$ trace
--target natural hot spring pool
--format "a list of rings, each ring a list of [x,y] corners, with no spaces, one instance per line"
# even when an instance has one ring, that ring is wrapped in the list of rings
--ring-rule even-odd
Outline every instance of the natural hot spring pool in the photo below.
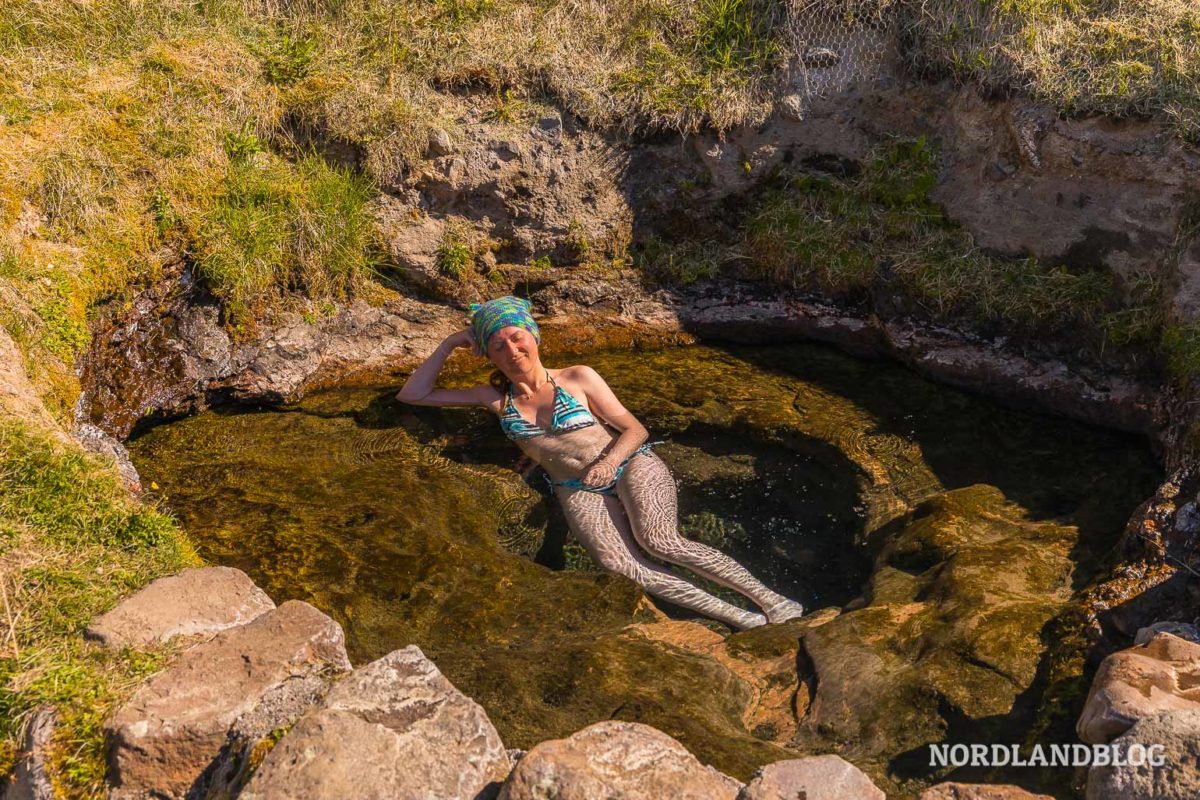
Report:
[[[663,444],[656,449],[678,477],[684,532],[726,549],[775,588],[814,609],[851,605],[855,609],[811,630],[796,624],[730,637],[747,661],[804,637],[797,669],[809,680],[793,710],[800,728],[784,737],[778,725],[749,726],[745,710],[754,693],[710,658],[635,633],[626,626],[653,618],[633,583],[593,571],[578,547],[564,541],[565,525],[539,477],[513,472],[519,453],[485,410],[408,407],[392,399],[398,385],[323,391],[294,406],[268,410],[222,409],[152,429],[130,445],[145,483],[153,481],[208,560],[245,569],[276,600],[304,598],[342,623],[356,664],[410,643],[418,644],[454,683],[485,706],[509,747],[525,747],[611,717],[646,721],[679,738],[702,759],[744,779],[757,764],[787,756],[780,746],[839,750],[904,779],[902,754],[968,724],[1001,725],[1038,714],[1038,677],[1053,646],[1048,630],[1098,569],[1132,509],[1157,485],[1160,471],[1142,440],[1014,410],[928,382],[893,364],[856,361],[816,345],[758,348],[691,347],[585,356]],[[482,370],[443,382],[459,386],[487,378]]]

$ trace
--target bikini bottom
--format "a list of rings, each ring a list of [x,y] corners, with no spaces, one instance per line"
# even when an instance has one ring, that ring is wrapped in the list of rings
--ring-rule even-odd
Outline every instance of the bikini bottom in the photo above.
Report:
[[[626,466],[633,457],[641,453],[648,453],[653,445],[666,443],[662,440],[644,443],[618,465],[613,478],[611,482],[603,486],[591,486],[583,484],[578,478],[572,478],[557,482],[553,481],[548,474],[544,475],[553,493],[555,485],[592,492],[610,496],[616,496],[616,485]]]

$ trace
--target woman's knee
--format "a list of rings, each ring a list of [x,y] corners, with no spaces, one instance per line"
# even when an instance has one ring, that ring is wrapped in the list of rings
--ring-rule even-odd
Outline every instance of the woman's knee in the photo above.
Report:
[[[641,531],[637,536],[638,544],[650,555],[659,559],[676,563],[684,562],[689,563],[702,559],[702,554],[697,552],[694,543],[678,534],[676,530],[666,531]]]

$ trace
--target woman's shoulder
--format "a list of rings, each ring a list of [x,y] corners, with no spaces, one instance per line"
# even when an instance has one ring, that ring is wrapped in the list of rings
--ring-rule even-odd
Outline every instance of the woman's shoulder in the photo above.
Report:
[[[583,364],[578,364],[551,371],[556,380],[563,379],[577,383],[586,383],[595,378],[599,377],[595,370],[590,366]]]

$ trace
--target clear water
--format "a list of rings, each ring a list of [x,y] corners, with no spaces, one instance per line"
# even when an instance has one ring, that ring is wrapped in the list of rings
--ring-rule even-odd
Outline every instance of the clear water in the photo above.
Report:
[[[352,658],[358,664],[410,643],[418,644],[454,683],[485,706],[509,747],[527,747],[609,717],[647,721],[678,737],[704,760],[744,778],[756,765],[788,755],[743,728],[738,704],[718,674],[695,658],[632,638],[622,629],[647,616],[637,586],[596,571],[567,539],[564,521],[537,473],[519,474],[519,454],[487,410],[412,407],[393,400],[397,385],[324,390],[293,406],[268,410],[222,409],[152,429],[130,445],[145,484],[153,481],[209,561],[242,568],[277,601],[304,598],[344,625]],[[1144,443],[1135,438],[1014,410],[930,383],[892,364],[856,361],[822,347],[692,348],[590,354],[573,361],[543,354],[551,368],[586,360],[663,444],[655,451],[670,465],[679,483],[682,530],[723,548],[773,587],[813,608],[847,605],[862,593],[882,538],[920,504],[954,489],[980,484],[994,487],[1028,519],[1051,521],[1078,530],[1076,589],[1085,582],[1116,538],[1129,514],[1156,485],[1160,472]],[[446,376],[442,385],[463,386],[486,379],[489,370]]]

